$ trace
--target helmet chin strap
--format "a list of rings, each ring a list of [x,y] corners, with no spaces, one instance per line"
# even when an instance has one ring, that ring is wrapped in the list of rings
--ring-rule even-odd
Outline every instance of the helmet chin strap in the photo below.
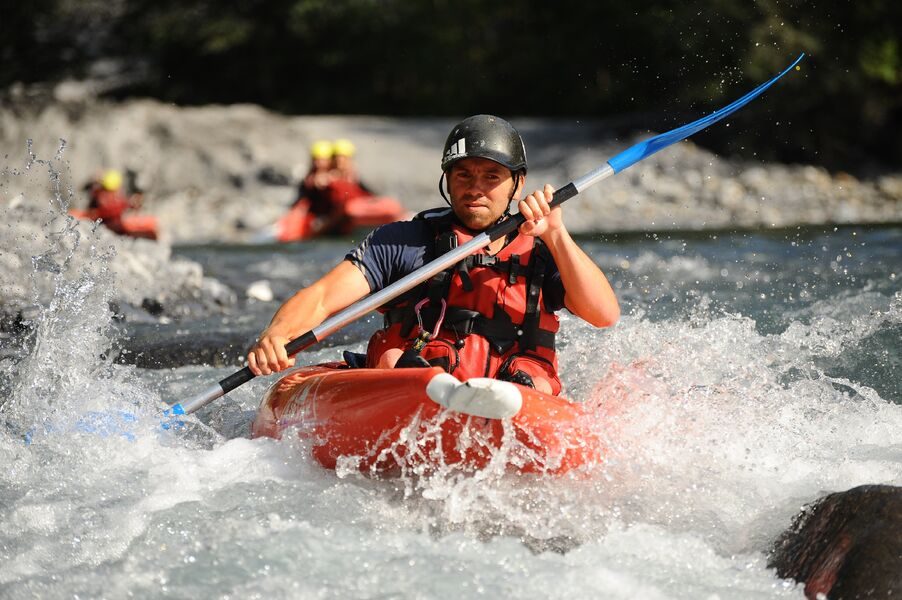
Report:
[[[438,183],[438,188],[441,196],[449,206],[453,208],[451,203],[445,192],[443,183],[444,183],[447,174],[443,171]]]
[[[522,174],[521,170],[516,172],[512,172],[512,176],[515,180],[515,184],[509,197],[506,208],[502,214],[493,224],[494,226],[511,216],[510,206],[518,190],[521,180]]]

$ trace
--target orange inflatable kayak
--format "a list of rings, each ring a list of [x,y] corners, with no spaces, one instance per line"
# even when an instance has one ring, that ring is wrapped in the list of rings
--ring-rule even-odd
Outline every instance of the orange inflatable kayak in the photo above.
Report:
[[[113,220],[103,220],[104,225],[120,235],[125,235],[155,240],[158,239],[158,223],[157,218],[151,215],[125,215]],[[99,218],[98,213],[92,210],[86,210],[70,209],[69,214],[75,218],[95,221]]]
[[[480,469],[502,460],[505,469],[513,472],[558,475],[597,464],[604,454],[595,419],[576,403],[511,383],[482,379],[490,387],[503,386],[516,397],[502,399],[506,419],[481,416],[496,410],[467,398],[463,403],[450,399],[450,409],[433,400],[436,385],[452,382],[449,386],[465,393],[472,391],[439,368],[380,369],[350,368],[339,362],[298,368],[281,377],[264,396],[252,426],[252,436],[280,438],[288,431],[310,441],[314,459],[330,470],[339,464],[377,475],[454,465],[468,469]]]
[[[359,228],[370,228],[404,219],[407,213],[398,200],[390,197],[376,196],[358,196],[347,200],[343,203],[341,217],[327,231],[315,231],[314,224],[315,216],[309,209],[309,203],[301,201],[296,204],[276,223],[275,232],[276,239],[280,242],[294,242],[312,238],[321,235],[346,235]]]

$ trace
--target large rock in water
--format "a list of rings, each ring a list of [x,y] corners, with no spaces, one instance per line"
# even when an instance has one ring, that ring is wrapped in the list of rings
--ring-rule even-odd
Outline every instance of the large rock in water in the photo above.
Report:
[[[780,576],[805,583],[805,596],[811,599],[827,597],[831,600],[866,598],[902,598],[902,488],[883,485],[866,485],[826,496],[803,510],[790,528],[776,542],[770,564]]]

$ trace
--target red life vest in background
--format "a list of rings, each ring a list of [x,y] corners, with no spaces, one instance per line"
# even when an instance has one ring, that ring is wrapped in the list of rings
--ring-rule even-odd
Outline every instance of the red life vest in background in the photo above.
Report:
[[[346,205],[348,201],[360,197],[371,196],[373,195],[358,183],[360,182],[342,179],[335,179],[329,184],[326,194],[329,202],[335,211],[336,206],[340,211]]]
[[[464,381],[472,377],[508,378],[520,370],[534,379],[538,377],[549,381],[554,395],[561,391],[554,340],[559,327],[559,317],[544,308],[542,286],[546,266],[551,259],[550,253],[541,241],[531,236],[517,235],[495,255],[488,254],[485,249],[463,260],[454,267],[437,275],[418,289],[419,298],[382,307],[386,325],[370,338],[367,354],[367,366],[374,367],[384,352],[394,348],[406,350],[412,347],[422,330],[432,332],[441,317],[440,329],[421,351],[420,356]],[[473,233],[460,225],[450,212],[440,217],[416,216],[427,220],[436,232],[436,256],[472,239]],[[429,300],[419,311],[419,321],[415,307],[423,299]],[[447,304],[442,318],[442,298]]]
[[[98,186],[91,188],[89,206],[86,215],[93,220],[100,219],[106,227],[115,232],[121,234],[127,233],[123,218],[124,213],[131,208],[131,203],[127,197],[117,190],[108,190]]]
[[[103,189],[99,187],[91,191],[89,210],[93,210],[96,215],[96,217],[105,221],[121,219],[123,213],[131,207],[129,199],[120,192]]]

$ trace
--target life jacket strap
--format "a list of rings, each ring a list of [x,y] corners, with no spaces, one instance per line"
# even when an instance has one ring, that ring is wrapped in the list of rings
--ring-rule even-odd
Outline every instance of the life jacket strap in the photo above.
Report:
[[[554,350],[556,333],[548,330],[539,329],[537,325],[533,328],[514,324],[505,311],[496,310],[494,318],[490,319],[476,311],[447,306],[442,329],[450,331],[462,338],[472,334],[477,334],[487,338],[496,352],[505,353],[517,343],[524,350],[539,347]],[[395,324],[402,324],[402,337],[409,337],[418,317],[410,306],[392,308],[383,314],[385,329]],[[424,328],[433,328],[439,317],[439,309],[428,306],[419,311]],[[524,339],[533,344],[528,349],[524,343]],[[404,327],[410,323],[410,327],[405,334]]]
[[[538,344],[538,340],[535,334],[540,331],[538,326],[540,318],[539,300],[546,269],[546,262],[549,257],[549,251],[542,241],[537,238],[534,243],[534,253],[532,263],[531,275],[527,280],[527,296],[523,328],[524,334],[521,340],[521,348],[525,350],[534,350]]]
[[[393,307],[384,312],[384,327],[401,324],[400,335],[407,339],[411,338],[415,326],[431,329],[441,320],[438,308],[449,295],[453,275],[458,274],[464,291],[473,291],[473,284],[468,271],[472,267],[488,267],[506,276],[510,285],[515,285],[518,278],[526,279],[527,300],[523,325],[515,325],[503,307],[495,306],[493,319],[474,311],[448,306],[441,329],[455,333],[460,338],[476,333],[486,338],[497,352],[504,353],[518,343],[521,350],[533,350],[539,347],[555,350],[555,332],[539,329],[540,315],[539,298],[550,253],[539,238],[535,238],[533,256],[528,265],[521,264],[519,255],[513,254],[507,259],[500,259],[496,256],[485,254],[472,255],[463,259],[454,266],[433,276],[425,285],[425,296],[430,301],[418,313],[410,306]],[[449,208],[422,212],[414,218],[426,220],[435,233],[435,252],[438,257],[457,247],[458,238],[452,227],[456,219]],[[507,242],[517,235],[513,231]]]

